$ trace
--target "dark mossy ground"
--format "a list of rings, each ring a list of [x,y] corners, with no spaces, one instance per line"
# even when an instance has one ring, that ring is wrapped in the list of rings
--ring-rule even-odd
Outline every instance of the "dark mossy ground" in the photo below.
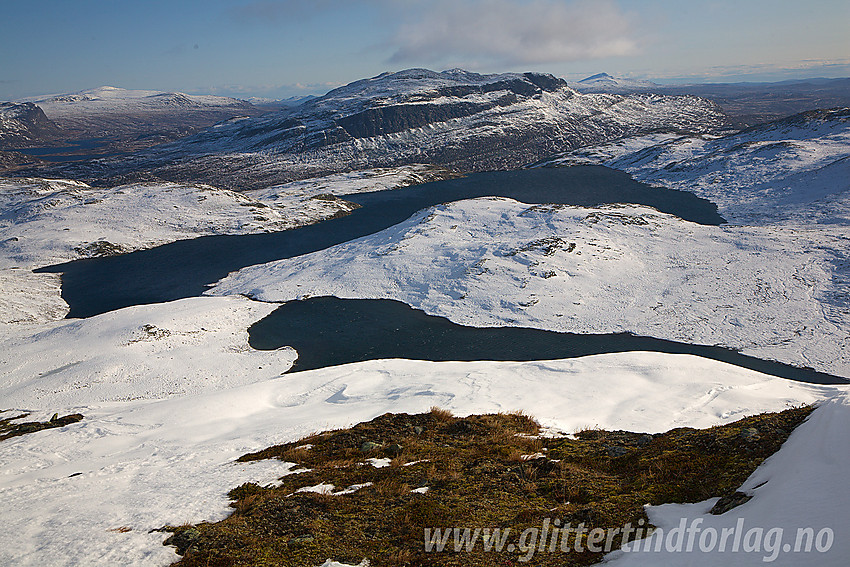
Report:
[[[30,414],[25,413],[6,418],[0,418],[0,441],[10,438],[50,428],[62,427],[80,421],[84,417],[80,414],[73,414],[59,417],[58,414],[48,421],[40,422],[32,422],[14,423],[12,422],[26,417]]]
[[[418,415],[387,414],[345,430],[322,433],[241,457],[240,461],[277,458],[310,470],[284,476],[278,488],[245,484],[231,491],[234,513],[222,522],[178,527],[166,543],[178,546],[182,566],[268,565],[317,566],[329,558],[355,564],[367,557],[373,566],[478,565],[486,566],[522,564],[521,533],[527,528],[541,528],[545,522],[607,528],[647,523],[644,503],[692,502],[732,494],[765,458],[775,452],[813,408],[805,407],[750,417],[731,424],[703,430],[680,428],[654,435],[617,431],[587,430],[570,437],[544,438],[533,418],[520,414],[475,415],[460,419],[440,410]],[[444,552],[425,551],[424,529],[447,528],[512,528],[503,552],[485,551],[480,539],[470,551],[455,551],[452,539]],[[576,552],[574,532],[566,545],[572,551],[538,551],[530,565],[587,565],[600,561],[602,553]],[[295,491],[322,483],[334,485],[336,492],[356,485],[371,484],[343,496]],[[390,466],[377,468],[366,461],[370,458],[392,459]],[[426,493],[410,492],[427,487]]]

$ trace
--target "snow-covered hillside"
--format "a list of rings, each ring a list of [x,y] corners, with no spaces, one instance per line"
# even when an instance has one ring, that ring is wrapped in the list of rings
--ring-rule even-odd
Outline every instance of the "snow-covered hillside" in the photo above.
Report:
[[[33,274],[32,269],[79,258],[116,254],[154,246],[176,240],[212,234],[231,234],[285,229],[299,224],[299,220],[313,213],[318,218],[337,214],[343,201],[305,200],[302,211],[297,204],[302,199],[294,199],[286,206],[269,205],[238,193],[206,186],[167,184],[138,184],[109,189],[93,188],[75,181],[32,179],[0,179],[0,323],[42,322],[64,317],[69,308],[59,296],[59,277],[55,274]]]
[[[274,306],[238,298],[217,298],[213,302],[197,298],[156,306],[140,306],[108,313],[92,319],[56,321],[37,325],[5,326],[0,333],[0,389],[5,408],[73,408],[78,406],[139,399],[159,399],[197,394],[275,378],[289,370],[296,356],[292,348],[269,352],[255,351],[248,346],[248,326],[272,311]],[[49,351],[50,357],[38,355]]]
[[[173,548],[160,545],[168,534],[150,531],[165,525],[221,519],[229,513],[226,491],[247,481],[268,483],[287,473],[291,466],[276,460],[245,464],[233,462],[239,455],[321,430],[345,426],[389,412],[422,412],[435,405],[464,414],[522,409],[538,418],[544,425],[567,432],[589,426],[655,432],[681,426],[704,427],[795,404],[838,399],[837,411],[847,412],[844,387],[808,385],[775,378],[714,361],[683,355],[632,353],[530,363],[375,361],[277,377],[291,360],[291,351],[260,352],[247,348],[245,327],[272,308],[241,298],[196,298],[173,303],[127,309],[81,321],[49,323],[34,334],[22,334],[3,341],[4,374],[0,381],[0,396],[10,409],[34,409],[29,419],[47,419],[54,412],[78,411],[86,417],[81,422],[0,442],[2,519],[5,529],[0,532],[0,563],[19,565],[165,565],[177,559]],[[831,445],[833,456],[847,454],[836,431],[817,426],[808,435]],[[830,485],[824,481],[808,492],[811,511]],[[798,464],[803,467],[819,468],[824,456]],[[827,480],[839,481],[837,470],[826,468]],[[35,352],[56,352],[60,358],[37,356]],[[830,501],[843,502],[840,490]]]
[[[622,140],[604,145],[580,149],[550,161],[547,165],[599,164],[629,172],[637,179],[649,183],[693,192],[716,203],[721,214],[733,223],[772,224],[779,222],[798,224],[850,224],[850,108],[808,112],[724,137],[657,135]]]
[[[256,118],[236,119],[224,122],[186,139],[127,158],[76,170],[76,175],[104,178],[148,169],[169,180],[195,179],[221,186],[259,187],[336,172],[411,163],[430,163],[462,170],[506,169],[519,166],[557,152],[602,141],[659,130],[700,133],[714,131],[725,125],[725,116],[714,103],[691,96],[581,94],[569,88],[563,80],[539,73],[483,75],[458,70],[439,73],[421,69],[413,69],[357,81],[297,106]]]
[[[162,183],[133,184],[108,189],[94,188],[75,181],[31,179],[0,179],[0,268],[42,266],[78,258],[119,253],[150,247],[180,239],[217,234],[242,234],[283,230],[349,211],[353,205],[337,199],[311,199],[312,195],[306,191],[266,202],[247,195],[209,186]]]
[[[525,204],[502,198],[484,198],[437,206],[382,232],[308,255],[243,269],[217,284],[214,294],[247,294],[260,300],[280,302],[308,296],[330,295],[347,298],[392,298],[463,324],[477,326],[518,326],[587,333],[628,332],[692,343],[729,346],[745,353],[850,377],[850,317],[844,299],[849,292],[845,234],[843,230],[704,226],[691,223],[646,207],[629,205],[594,208]]]

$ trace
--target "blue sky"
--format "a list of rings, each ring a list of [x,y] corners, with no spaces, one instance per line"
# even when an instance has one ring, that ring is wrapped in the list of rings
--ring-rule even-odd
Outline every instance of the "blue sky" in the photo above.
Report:
[[[772,81],[797,78],[850,76],[849,0],[327,0],[150,0],[133,2],[117,0],[2,0],[0,7],[0,100],[80,90],[104,85],[197,93],[278,97],[325,92],[335,86],[390,70],[422,66],[437,70],[460,67],[481,72],[544,71],[573,80],[604,71],[615,75],[675,82]]]

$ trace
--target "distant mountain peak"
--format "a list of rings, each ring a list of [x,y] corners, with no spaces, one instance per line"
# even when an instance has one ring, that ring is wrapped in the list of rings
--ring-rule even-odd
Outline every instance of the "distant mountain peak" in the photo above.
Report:
[[[644,91],[652,89],[656,89],[660,86],[650,81],[645,80],[616,77],[604,72],[602,72],[585,78],[579,81],[573,83],[569,83],[571,87],[582,92],[602,92],[623,94],[633,92]]]
[[[585,78],[577,82],[584,83],[602,80],[604,79],[615,80],[614,77],[604,72],[603,72]]]
[[[154,90],[127,89],[106,85],[72,93],[31,98],[26,101],[35,103],[52,115],[60,115],[90,111],[117,111],[140,110],[148,111],[163,108],[167,109],[175,106],[205,108],[212,108],[242,106],[250,106],[247,102],[230,97],[211,95],[191,95],[180,92],[166,92]]]

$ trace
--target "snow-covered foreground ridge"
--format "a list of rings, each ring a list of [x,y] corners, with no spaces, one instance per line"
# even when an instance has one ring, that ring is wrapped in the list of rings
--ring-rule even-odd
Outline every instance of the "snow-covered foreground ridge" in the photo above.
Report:
[[[628,332],[690,343],[728,346],[748,354],[850,377],[850,317],[844,301],[848,266],[842,261],[846,238],[842,231],[823,227],[813,230],[773,227],[707,226],[690,223],[644,206],[622,205],[594,208],[525,204],[505,198],[480,198],[433,207],[398,225],[369,236],[304,256],[246,268],[219,282],[211,293],[226,295],[242,293],[264,301],[281,302],[312,296],[395,299],[460,324],[475,326],[519,326],[584,333]]]
[[[220,519],[228,513],[226,492],[245,481],[267,483],[286,473],[288,466],[277,461],[236,464],[235,457],[272,444],[291,441],[315,431],[346,426],[389,412],[422,412],[435,405],[463,414],[522,409],[538,418],[543,425],[569,432],[587,426],[655,432],[679,426],[704,427],[795,404],[836,400],[814,414],[846,415],[848,387],[803,385],[686,354],[628,353],[540,363],[375,361],[276,377],[292,357],[290,351],[265,353],[241,349],[245,319],[259,318],[265,308],[243,299],[196,298],[174,303],[126,309],[79,322],[60,324],[25,342],[6,341],[3,349],[16,359],[29,357],[39,342],[47,350],[64,341],[76,363],[42,361],[20,371],[28,377],[28,388],[14,383],[4,374],[0,395],[18,408],[35,410],[34,418],[79,410],[86,419],[70,426],[14,438],[0,443],[4,474],[0,476],[0,517],[5,528],[0,534],[0,563],[19,565],[165,565],[177,558],[172,549],[160,545],[166,534],[149,531],[162,525]],[[846,494],[832,489],[840,483],[836,468],[820,466],[823,456],[797,464],[804,469],[818,468],[821,480],[805,503],[814,510],[822,498],[832,498],[837,511]],[[186,395],[148,388],[129,398],[115,397],[115,385],[160,376],[175,376]],[[832,446],[832,456],[848,454],[843,431],[817,427],[808,433],[810,439],[824,435],[817,446]],[[124,331],[153,324],[162,332],[128,345]],[[113,383],[95,382],[86,387],[92,372],[106,364],[115,369]],[[217,327],[198,334],[199,314],[211,310]],[[229,383],[209,384],[225,365]],[[838,528],[847,524],[845,516],[822,519]],[[191,360],[192,373],[173,366],[180,360]],[[777,470],[768,468],[756,473],[782,479]],[[780,510],[773,522],[794,520]],[[103,341],[99,331],[116,339]],[[137,363],[146,352],[145,366]]]
[[[850,224],[850,108],[808,112],[723,137],[696,137],[665,134],[623,140],[600,146],[579,149],[547,164],[600,164],[631,173],[636,179],[652,184],[692,192],[717,204],[721,214],[731,222],[751,224]]]

